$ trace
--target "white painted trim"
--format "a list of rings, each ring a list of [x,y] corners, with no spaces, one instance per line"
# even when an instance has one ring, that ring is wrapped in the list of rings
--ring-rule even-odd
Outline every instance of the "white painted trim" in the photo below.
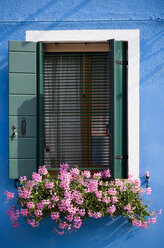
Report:
[[[26,31],[26,41],[47,41],[52,42],[50,41],[63,42],[69,42],[96,41],[94,42],[102,41],[106,41],[110,39],[122,40],[123,41],[128,41],[128,144],[129,166],[129,173],[133,174],[135,178],[139,178],[139,61],[140,57],[139,48],[139,36],[140,30],[78,30],[46,31],[33,31],[29,30],[31,31]]]

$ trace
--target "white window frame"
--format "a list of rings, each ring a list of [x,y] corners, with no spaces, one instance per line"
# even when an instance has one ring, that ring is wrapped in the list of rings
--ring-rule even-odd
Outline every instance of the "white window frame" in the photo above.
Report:
[[[139,178],[139,63],[140,59],[139,46],[139,40],[140,30],[135,30],[62,30],[58,31],[58,30],[43,31],[27,30],[26,33],[26,41],[31,41],[35,42],[39,41],[60,42],[104,42],[110,39],[114,39],[128,42],[128,173],[133,174],[135,178]]]

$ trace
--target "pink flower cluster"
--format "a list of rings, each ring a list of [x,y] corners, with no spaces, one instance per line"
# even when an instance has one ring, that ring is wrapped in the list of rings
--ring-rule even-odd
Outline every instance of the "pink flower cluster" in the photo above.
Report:
[[[31,190],[31,188],[27,188],[23,186],[24,187],[18,187],[18,190],[17,188],[19,198],[27,199],[31,197],[32,188]]]
[[[35,203],[30,201],[31,202],[27,202],[26,205],[29,209],[31,209],[35,208]]]
[[[23,209],[22,207],[21,212],[22,216],[27,216],[28,214],[29,209]]]
[[[151,192],[151,188],[143,189],[140,186],[140,179],[134,179],[132,175],[129,175],[129,179],[125,182],[119,179],[113,180],[109,180],[111,176],[110,170],[106,170],[94,173],[93,174],[89,171],[81,171],[77,168],[69,169],[68,164],[61,164],[60,167],[58,176],[56,179],[50,178],[46,166],[40,167],[39,166],[38,173],[34,172],[32,175],[32,180],[29,180],[25,177],[21,177],[20,180],[22,186],[17,188],[18,194],[18,199],[21,206],[21,210],[17,210],[12,206],[8,212],[11,221],[14,227],[18,226],[18,217],[21,215],[25,217],[28,224],[35,228],[35,227],[39,226],[39,222],[46,216],[50,216],[52,220],[57,223],[60,230],[55,229],[58,234],[62,234],[66,231],[76,230],[80,228],[84,219],[88,217],[98,219],[105,215],[109,216],[113,216],[120,212],[123,216],[129,218],[133,226],[144,228],[147,228],[150,223],[154,224],[158,214],[162,214],[160,209],[157,213],[154,211],[150,212],[144,209],[143,201],[141,197],[143,193],[150,194]],[[137,209],[136,204],[143,207],[144,211],[147,211],[147,217],[141,220],[140,216],[136,210]],[[6,191],[7,200],[10,200],[14,198],[14,193]],[[134,200],[128,200],[132,198]]]
[[[58,196],[57,197],[55,193],[52,197],[52,200],[55,202],[59,201],[59,197]]]
[[[45,165],[41,167],[42,166],[39,166],[38,173],[38,174],[43,175],[47,175],[48,173],[48,171]]]
[[[108,194],[111,195],[116,195],[116,189],[114,188],[109,188],[108,190]]]
[[[27,180],[27,178],[28,177],[24,176],[19,178],[20,182],[23,182]]]
[[[44,206],[43,203],[37,203],[37,208],[41,210],[45,207]]]
[[[17,227],[18,225],[18,220],[17,222],[20,212],[19,214],[19,210],[15,210],[15,207],[13,206],[11,206],[9,210],[8,209],[7,213],[10,217],[10,219],[12,223],[13,227]]]
[[[108,211],[111,215],[112,214],[116,211],[116,207],[117,206],[113,205],[112,206],[107,208],[107,213]]]
[[[36,209],[35,208],[34,213],[36,217],[42,216],[42,211],[38,209]]]
[[[78,176],[80,171],[79,170],[78,168],[73,168],[70,173],[71,173],[72,176],[77,177]]]
[[[82,171],[82,174],[81,174],[83,178],[90,178],[91,176],[91,172],[89,171]]]
[[[46,182],[45,184],[45,188],[48,189],[52,189],[54,186],[54,182]]]
[[[10,200],[14,198],[14,193],[12,193],[6,190],[5,193],[6,197],[7,195],[7,200]]]
[[[98,190],[98,181],[96,180],[91,179],[89,183],[88,184],[88,192],[93,193],[93,192],[97,192]]]
[[[92,212],[90,209],[88,212],[89,217],[92,217],[96,219],[101,218],[102,215],[101,212]]]
[[[101,172],[103,180],[104,179],[112,177],[111,176],[110,170],[108,169],[106,170],[105,170]]]
[[[29,224],[34,228],[38,226],[38,221],[37,223],[35,219],[30,220],[32,219],[27,219],[27,223]]]
[[[51,219],[54,220],[58,220],[60,216],[59,213],[60,212],[52,212],[51,215]]]
[[[33,181],[40,182],[42,181],[42,176],[38,173],[33,172],[32,177]]]

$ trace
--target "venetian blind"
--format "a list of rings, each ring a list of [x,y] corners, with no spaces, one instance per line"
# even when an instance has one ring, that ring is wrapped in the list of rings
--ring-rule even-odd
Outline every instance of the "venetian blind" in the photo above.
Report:
[[[112,142],[110,122],[111,118],[111,89],[109,77],[109,53],[105,52],[87,53],[52,53],[44,53],[44,121],[45,143],[44,156],[45,164],[52,168],[58,168],[61,163],[67,163],[71,166],[77,166],[84,168],[94,169],[109,168],[111,164],[111,156]]]

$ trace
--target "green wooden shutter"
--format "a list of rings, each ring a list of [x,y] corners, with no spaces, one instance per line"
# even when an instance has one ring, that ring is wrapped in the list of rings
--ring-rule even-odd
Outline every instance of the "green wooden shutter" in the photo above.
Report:
[[[109,40],[110,50],[110,77],[112,88],[112,126],[113,152],[113,163],[112,174],[113,178],[127,178],[127,130],[126,105],[126,51],[126,47],[127,43],[121,41]]]
[[[32,42],[9,41],[9,178],[13,179],[17,179],[21,176],[26,176],[30,178],[33,171],[36,171],[37,165],[37,122],[36,118],[37,110],[37,89],[36,85],[37,63],[37,56],[36,43]],[[13,134],[14,128],[13,130],[14,125],[16,126],[17,137]],[[25,130],[25,134],[21,133]]]
[[[38,71],[38,84],[37,82],[38,88],[38,141],[38,161],[39,165],[43,166],[44,164],[44,126],[44,72],[44,67],[43,69],[44,63],[43,48],[43,44],[42,42],[38,42],[37,45],[37,55],[38,61],[37,65]]]

